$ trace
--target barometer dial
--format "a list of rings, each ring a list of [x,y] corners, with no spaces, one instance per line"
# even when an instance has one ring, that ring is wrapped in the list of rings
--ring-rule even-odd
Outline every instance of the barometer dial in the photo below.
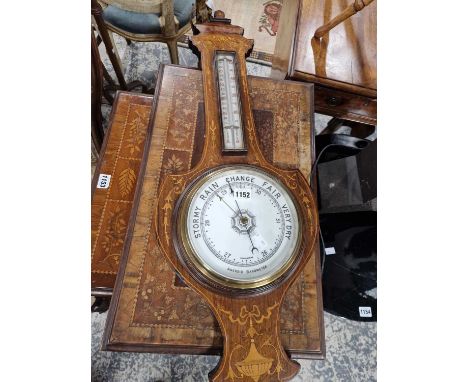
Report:
[[[225,285],[243,288],[249,288],[267,284],[273,281],[286,271],[297,253],[300,242],[301,232],[300,219],[294,202],[289,192],[279,180],[267,173],[252,166],[237,165],[223,168],[206,174],[198,180],[184,198],[179,216],[182,240],[185,250],[197,268],[213,280]]]
[[[220,108],[223,136],[223,148],[227,151],[241,151],[246,149],[244,140],[243,129],[241,114],[242,110],[239,92],[238,79],[238,74],[236,60],[236,54],[233,52],[216,52],[215,58],[217,75]]]

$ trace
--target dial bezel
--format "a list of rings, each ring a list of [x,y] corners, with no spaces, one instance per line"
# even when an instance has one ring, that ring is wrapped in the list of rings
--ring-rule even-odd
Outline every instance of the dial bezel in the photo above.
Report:
[[[302,233],[303,225],[303,214],[294,196],[289,189],[277,175],[265,169],[250,165],[242,164],[236,165],[224,165],[213,168],[205,172],[192,181],[180,196],[174,210],[174,218],[176,223],[173,227],[174,245],[178,257],[192,276],[207,287],[217,292],[236,292],[240,295],[266,292],[272,288],[277,286],[287,280],[294,270],[299,262],[300,258],[299,254],[303,252],[303,237]],[[188,211],[194,196],[201,185],[210,179],[217,177],[220,173],[236,169],[242,169],[258,171],[272,178],[280,184],[291,199],[297,214],[298,220],[297,235],[298,239],[296,243],[291,256],[275,273],[266,276],[254,281],[243,281],[235,280],[223,277],[212,270],[200,257],[196,255],[190,240],[187,228]]]

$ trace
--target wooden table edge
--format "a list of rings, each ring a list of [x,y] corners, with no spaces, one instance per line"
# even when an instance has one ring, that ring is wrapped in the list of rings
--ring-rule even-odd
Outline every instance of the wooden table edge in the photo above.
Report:
[[[114,324],[119,297],[122,290],[125,270],[129,255],[131,242],[130,238],[136,221],[136,217],[143,187],[144,174],[151,144],[155,115],[164,72],[166,66],[180,66],[171,64],[161,64],[160,70],[158,71],[152,107],[140,168],[139,176],[137,182],[133,205],[125,238],[123,250],[116,281],[113,289],[110,290],[111,300],[107,315],[107,319],[102,339],[101,350],[106,351],[124,351],[158,353],[181,354],[181,350],[186,354],[209,354],[205,352],[216,351],[214,347],[194,345],[189,347],[173,345],[135,344],[112,343],[110,338]],[[319,316],[319,327],[320,349],[317,351],[303,351],[297,352],[287,349],[293,359],[325,359],[325,334],[323,314]],[[310,97],[310,129],[311,151],[311,167],[315,159],[315,120],[314,116],[315,112],[314,83],[300,83],[309,87]],[[320,258],[319,243],[317,240],[315,260],[316,279],[321,280]],[[317,310],[323,313],[323,300],[321,283],[317,282]],[[286,81],[292,83],[296,81],[272,79],[266,79],[281,82]],[[264,79],[264,77],[250,76]],[[200,70],[196,68],[190,68],[188,69]]]

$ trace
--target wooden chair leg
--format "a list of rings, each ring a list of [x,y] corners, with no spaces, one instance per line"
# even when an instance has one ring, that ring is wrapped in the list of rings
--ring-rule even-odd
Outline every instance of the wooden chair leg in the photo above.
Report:
[[[314,34],[314,38],[321,38],[332,29],[336,26],[355,14],[374,1],[375,0],[355,0],[353,4],[349,5],[343,12],[331,20],[327,23],[317,29]]]
[[[107,30],[107,31],[109,38],[110,41],[112,45],[112,49],[115,55],[115,59],[117,63],[119,69],[118,69],[122,74],[122,76],[124,72],[124,68],[119,54],[118,51],[113,35],[113,33],[109,30]]]
[[[177,46],[177,40],[175,39],[167,42],[167,44],[169,51],[172,65],[173,64],[178,65],[179,63],[178,53]]]
[[[92,119],[91,128],[91,132],[92,144],[94,145],[95,149],[99,154],[100,152],[104,138],[104,133],[102,125],[102,119],[101,115],[100,117],[95,116],[95,119],[99,119],[99,123]]]
[[[102,123],[101,104],[103,88],[103,66],[99,54],[98,46],[95,37],[94,33],[91,29],[91,129],[92,141],[97,151],[100,151],[104,136],[103,124]]]
[[[104,20],[102,16],[102,8],[100,4],[96,0],[92,0],[92,4],[91,11],[93,19],[93,22],[105,46],[107,54],[111,62],[117,77],[120,86],[123,90],[127,90],[127,87],[125,79],[122,65],[111,31],[109,31],[105,24]]]

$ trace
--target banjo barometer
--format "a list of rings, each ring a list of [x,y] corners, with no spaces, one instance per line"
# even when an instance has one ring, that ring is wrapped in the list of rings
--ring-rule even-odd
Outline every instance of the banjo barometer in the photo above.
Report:
[[[200,52],[203,77],[205,120],[205,143],[199,163],[187,173],[166,176],[161,182],[155,223],[159,244],[166,257],[185,282],[208,302],[219,323],[224,340],[223,355],[216,369],[210,373],[210,381],[281,381],[291,379],[299,370],[300,365],[288,357],[280,341],[279,314],[286,291],[313,255],[317,233],[317,213],[315,201],[306,180],[299,170],[286,170],[275,167],[265,159],[258,144],[249,95],[245,58],[253,45],[253,41],[245,38],[238,32],[241,28],[224,24],[214,23],[197,26],[201,33],[192,37],[192,43]]]

